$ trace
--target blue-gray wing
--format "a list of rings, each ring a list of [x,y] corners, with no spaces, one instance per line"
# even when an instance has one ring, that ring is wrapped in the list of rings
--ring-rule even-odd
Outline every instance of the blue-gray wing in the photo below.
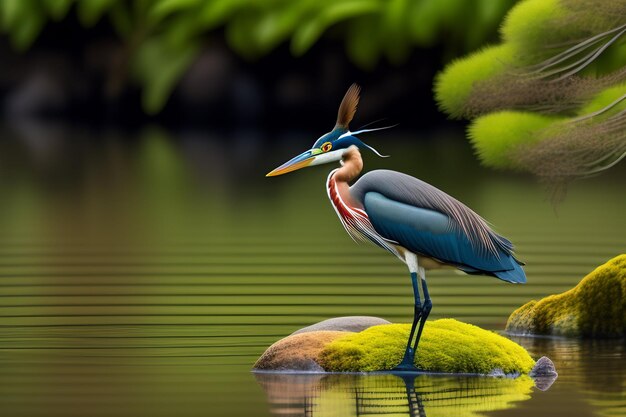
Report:
[[[430,257],[455,266],[468,273],[492,275],[509,282],[525,282],[526,278],[524,272],[511,254],[499,248],[496,253],[476,249],[475,245],[459,228],[455,227],[452,218],[438,211],[414,206],[393,200],[377,192],[366,192],[363,199],[364,207],[370,221],[378,233],[385,238],[395,241],[412,252]]]
[[[513,255],[513,247],[511,242],[495,233],[481,217],[462,203],[451,196],[431,185],[418,179],[402,173],[388,170],[377,170],[366,173],[350,188],[351,197],[362,203],[367,192],[377,192],[394,201],[403,203],[413,207],[428,209],[445,215],[450,218],[452,227],[466,235],[478,251],[490,252],[494,255],[501,251]]]

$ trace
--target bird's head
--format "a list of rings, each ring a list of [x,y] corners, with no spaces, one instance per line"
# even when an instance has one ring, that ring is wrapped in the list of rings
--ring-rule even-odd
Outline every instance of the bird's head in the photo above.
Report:
[[[344,154],[353,146],[362,149],[367,149],[373,152],[380,157],[385,157],[370,146],[364,143],[354,135],[386,128],[368,129],[364,129],[354,132],[349,131],[349,124],[355,114],[359,100],[360,87],[356,84],[352,84],[346,93],[339,107],[337,121],[333,130],[323,135],[315,141],[312,148],[295,157],[268,173],[266,176],[277,176],[306,167],[342,160]]]

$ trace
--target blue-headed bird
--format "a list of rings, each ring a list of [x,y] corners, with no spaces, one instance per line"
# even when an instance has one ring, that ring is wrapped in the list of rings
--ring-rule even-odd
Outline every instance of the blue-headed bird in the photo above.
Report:
[[[331,203],[345,229],[354,240],[371,242],[394,255],[407,265],[411,276],[414,298],[414,317],[403,359],[393,370],[400,371],[419,371],[414,365],[416,352],[425,322],[432,308],[425,275],[426,270],[450,266],[472,275],[488,275],[513,283],[525,283],[526,278],[521,262],[515,258],[511,242],[493,231],[486,221],[464,204],[430,184],[405,174],[389,170],[377,170],[366,173],[351,186],[364,168],[360,150],[368,150],[379,156],[383,156],[372,147],[362,142],[357,135],[378,129],[349,130],[349,124],[353,118],[359,101],[360,87],[354,83],[346,93],[340,105],[336,124],[333,130],[321,136],[309,149],[270,172],[266,176],[276,176],[310,166],[339,161],[342,166],[331,171],[326,182],[326,190]]]

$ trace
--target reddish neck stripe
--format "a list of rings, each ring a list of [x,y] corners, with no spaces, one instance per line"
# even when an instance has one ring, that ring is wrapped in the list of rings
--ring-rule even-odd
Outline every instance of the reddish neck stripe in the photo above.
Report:
[[[371,223],[365,211],[349,205],[340,195],[334,175],[337,170],[333,170],[330,174],[327,181],[327,192],[330,200],[342,224],[350,236],[356,241],[371,242],[381,247],[398,256],[400,256],[398,252],[394,246],[389,243],[396,243],[389,241],[378,234]]]

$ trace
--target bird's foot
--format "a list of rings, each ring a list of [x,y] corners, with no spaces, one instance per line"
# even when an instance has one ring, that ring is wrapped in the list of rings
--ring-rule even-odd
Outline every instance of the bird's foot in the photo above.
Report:
[[[406,364],[400,363],[390,371],[397,373],[416,373],[423,372],[413,364]]]
[[[392,369],[393,372],[404,372],[402,373],[411,372],[420,372],[420,370],[416,367],[414,363],[415,351],[411,348],[407,348],[404,356],[401,362],[397,366]]]

